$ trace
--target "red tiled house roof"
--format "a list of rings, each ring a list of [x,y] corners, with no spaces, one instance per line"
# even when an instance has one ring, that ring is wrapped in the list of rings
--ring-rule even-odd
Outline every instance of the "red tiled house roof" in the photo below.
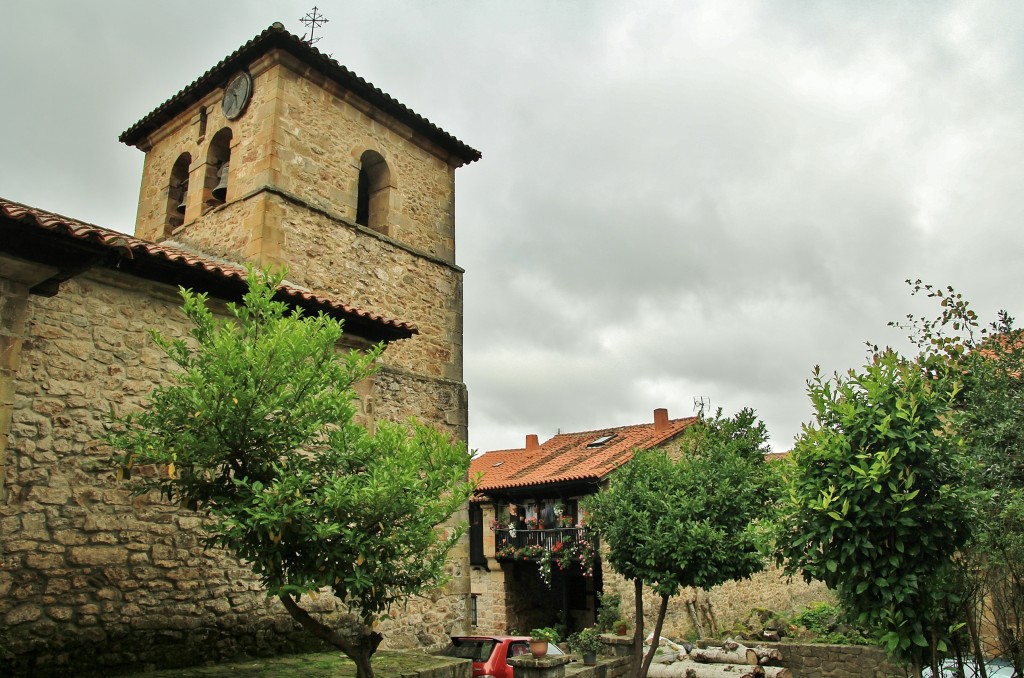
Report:
[[[598,483],[614,470],[629,461],[635,449],[651,449],[671,440],[696,421],[697,417],[669,420],[666,409],[655,410],[655,421],[651,423],[610,428],[584,432],[559,434],[542,444],[537,444],[537,436],[527,436],[527,448],[487,452],[471,462],[470,476],[482,475],[476,491],[478,496],[523,488],[532,488],[565,483]],[[598,446],[594,443],[607,435],[612,437]]]
[[[187,287],[226,300],[239,301],[247,288],[245,268],[235,263],[219,260],[186,250],[170,241],[156,243],[0,198],[0,252],[25,260],[49,265],[57,271],[52,277],[35,285],[31,292],[48,297],[57,293],[59,284],[91,268],[99,267],[115,269],[126,274],[171,285]],[[321,312],[344,321],[346,331],[375,342],[403,339],[418,333],[417,326],[357,308],[286,282],[278,290],[277,298],[310,313]]]

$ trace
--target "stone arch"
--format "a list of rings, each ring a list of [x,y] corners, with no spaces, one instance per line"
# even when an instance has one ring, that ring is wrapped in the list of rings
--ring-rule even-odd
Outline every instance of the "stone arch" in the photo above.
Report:
[[[214,207],[225,202],[230,187],[229,178],[232,132],[230,128],[224,127],[214,134],[208,148],[204,176],[204,204],[208,207]]]
[[[183,152],[178,156],[171,169],[167,189],[166,217],[163,237],[169,237],[174,230],[183,224],[185,219],[188,190],[189,172],[192,161],[191,153]]]
[[[360,155],[356,207],[356,223],[367,227],[384,234],[390,234],[389,223],[391,194],[394,188],[391,171],[382,155],[374,150],[366,150]]]

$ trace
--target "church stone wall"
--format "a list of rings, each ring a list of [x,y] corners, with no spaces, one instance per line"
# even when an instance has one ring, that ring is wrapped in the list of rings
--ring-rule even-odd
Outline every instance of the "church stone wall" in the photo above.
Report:
[[[454,261],[454,169],[448,164],[445,153],[419,137],[408,127],[385,113],[370,107],[329,80],[284,55],[279,74],[279,104],[275,112],[278,120],[274,138],[275,185],[315,207],[336,214],[344,220],[355,222],[357,189],[362,152],[369,150],[379,153],[387,164],[390,175],[391,197],[387,221],[387,234],[404,244],[448,261]]]
[[[184,231],[206,211],[201,190],[210,143],[216,131],[226,127],[232,130],[231,159],[227,204],[270,186],[336,218],[354,224],[361,155],[366,150],[377,151],[388,164],[391,185],[386,234],[404,245],[450,263],[455,260],[454,205],[454,170],[444,153],[392,117],[373,108],[279,50],[263,57],[249,66],[254,82],[252,99],[242,117],[230,122],[221,114],[219,89],[152,135],[143,149],[147,153],[142,182],[136,236],[161,240],[166,219],[167,189],[172,166],[183,151],[192,156]],[[205,133],[201,134],[200,107],[206,110]],[[242,250],[244,258],[253,258],[255,252]]]
[[[325,214],[280,195],[264,192],[224,207],[175,237],[193,248],[219,256],[238,258],[238,249],[246,245],[253,221],[261,221],[266,263],[285,264],[288,268],[288,278],[293,282],[358,307],[416,325],[420,334],[392,345],[385,355],[385,364],[421,375],[462,382],[462,270],[412,250],[362,227],[338,221]]]
[[[250,571],[227,553],[200,545],[202,515],[163,504],[153,497],[133,497],[115,479],[108,452],[99,443],[109,405],[122,411],[139,406],[153,387],[166,379],[167,361],[146,332],[155,327],[168,336],[184,336],[188,330],[175,289],[112,273],[95,273],[69,281],[55,298],[27,297],[16,371],[9,380],[12,396],[4,497],[0,504],[0,674],[108,675],[118,668],[168,667],[237,655],[297,651],[311,647],[308,635],[297,628],[276,600],[268,600]],[[469,561],[465,539],[449,563],[449,587],[429,598],[412,600],[382,627],[389,647],[440,644],[447,634],[466,631],[469,578],[463,564]],[[420,391],[421,384],[406,374],[385,371],[372,386],[369,407],[381,418],[413,413],[454,433],[462,427],[442,407],[427,405],[433,396],[403,403],[392,399]],[[331,596],[319,596],[320,611],[329,615],[335,602]],[[464,397],[460,384],[450,387],[447,396],[453,405]],[[15,314],[4,315],[5,326]]]

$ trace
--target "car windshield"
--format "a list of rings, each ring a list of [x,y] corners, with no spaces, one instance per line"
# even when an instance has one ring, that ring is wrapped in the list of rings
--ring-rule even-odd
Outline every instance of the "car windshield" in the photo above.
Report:
[[[478,662],[484,662],[489,658],[496,644],[495,639],[479,638],[452,638],[452,644],[444,652],[445,655],[459,658],[468,659]]]

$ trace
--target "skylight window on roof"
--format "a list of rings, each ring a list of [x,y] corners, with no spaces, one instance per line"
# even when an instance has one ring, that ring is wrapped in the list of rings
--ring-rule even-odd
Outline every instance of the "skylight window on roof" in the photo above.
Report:
[[[491,466],[493,467],[497,467],[501,466],[504,462],[505,461],[498,461]]]
[[[587,447],[590,448],[599,447],[605,444],[611,440],[616,436],[613,435],[606,435],[600,437],[589,443],[588,443]]]

